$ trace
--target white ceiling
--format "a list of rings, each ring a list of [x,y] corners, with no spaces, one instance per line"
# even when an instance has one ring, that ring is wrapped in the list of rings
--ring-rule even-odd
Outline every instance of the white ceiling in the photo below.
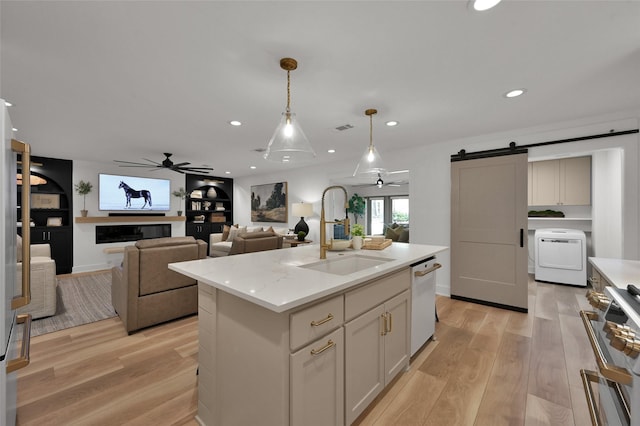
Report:
[[[147,1],[1,1],[1,96],[16,105],[9,110],[19,139],[31,143],[35,155],[103,162],[149,159],[162,161],[164,151],[173,153],[173,161],[212,166],[216,176],[230,170],[232,178],[281,170],[292,167],[268,162],[254,149],[265,148],[286,105],[286,72],[279,68],[279,59],[288,56],[298,59],[299,69],[292,72],[292,108],[317,153],[317,163],[353,158],[354,166],[369,140],[369,122],[363,110],[376,107],[379,112],[374,118],[374,142],[381,155],[397,149],[623,111],[640,109],[640,1],[505,1],[489,12],[474,12],[465,1],[292,1],[286,2],[208,1],[155,2]],[[528,92],[520,98],[507,99],[502,96],[507,90],[526,86]],[[335,127],[349,123],[355,128],[340,132]],[[228,120],[242,120],[242,127],[230,127]],[[393,129],[383,124],[392,119],[401,123]]]

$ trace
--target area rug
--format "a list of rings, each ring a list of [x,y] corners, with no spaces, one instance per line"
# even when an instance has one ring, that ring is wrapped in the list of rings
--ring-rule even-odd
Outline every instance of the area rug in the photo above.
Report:
[[[56,315],[49,317],[37,319],[32,322],[31,335],[36,336],[117,316],[111,303],[111,271],[92,274],[87,274],[58,278]]]

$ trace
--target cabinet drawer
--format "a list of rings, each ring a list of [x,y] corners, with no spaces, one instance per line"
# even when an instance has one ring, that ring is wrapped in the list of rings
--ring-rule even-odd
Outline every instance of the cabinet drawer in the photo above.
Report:
[[[345,293],[345,319],[349,320],[398,294],[411,287],[411,282],[410,267],[403,270],[381,278],[369,284],[349,292]]]
[[[341,325],[344,319],[344,300],[342,295],[341,295],[294,313],[290,315],[290,348],[293,350],[303,345],[320,337]]]

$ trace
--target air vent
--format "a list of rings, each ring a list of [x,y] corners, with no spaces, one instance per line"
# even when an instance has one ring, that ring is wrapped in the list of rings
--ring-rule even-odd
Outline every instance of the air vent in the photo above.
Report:
[[[346,124],[339,126],[335,128],[336,130],[340,131],[349,130],[347,129],[351,129],[355,126],[349,124]]]

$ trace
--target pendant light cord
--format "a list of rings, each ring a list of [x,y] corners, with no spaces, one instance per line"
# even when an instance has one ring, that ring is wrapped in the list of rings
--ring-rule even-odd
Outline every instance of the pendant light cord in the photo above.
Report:
[[[372,137],[373,128],[372,125],[372,119],[373,115],[370,115],[370,143],[369,147],[371,152],[373,146]]]
[[[286,112],[289,113],[290,111],[290,72],[291,71],[287,70],[287,103]]]

